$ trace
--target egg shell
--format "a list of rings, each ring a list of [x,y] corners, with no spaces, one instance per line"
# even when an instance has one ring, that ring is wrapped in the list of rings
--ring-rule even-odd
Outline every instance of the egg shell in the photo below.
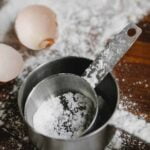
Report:
[[[7,82],[17,77],[22,70],[23,66],[23,59],[21,55],[13,48],[9,46],[4,44],[0,44],[0,82]]]
[[[43,5],[30,5],[23,9],[18,15],[15,22],[15,28],[18,38],[23,45],[30,49],[35,50],[39,50],[50,46],[54,43],[58,36],[57,24],[56,20],[56,16],[54,12],[49,8]]]

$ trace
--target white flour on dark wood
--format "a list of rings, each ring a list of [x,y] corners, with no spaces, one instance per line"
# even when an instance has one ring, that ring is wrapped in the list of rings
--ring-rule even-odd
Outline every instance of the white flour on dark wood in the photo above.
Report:
[[[67,139],[71,138],[75,138],[81,135],[90,124],[93,118],[93,102],[83,95],[79,93],[75,93],[69,92],[56,97],[49,98],[41,104],[41,105],[35,113],[33,117],[33,125],[36,131],[43,134],[44,135],[55,138]]]
[[[114,125],[114,126],[123,130],[128,131],[128,133],[133,134],[135,136],[140,137],[138,138],[142,139],[148,143],[150,143],[150,123],[146,122],[142,117],[133,115],[133,114],[122,109],[124,108],[120,103],[119,107],[118,111],[117,109],[111,120],[110,124]]]

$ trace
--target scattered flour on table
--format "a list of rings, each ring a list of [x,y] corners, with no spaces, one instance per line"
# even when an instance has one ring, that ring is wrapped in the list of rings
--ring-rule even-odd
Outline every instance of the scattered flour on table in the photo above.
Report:
[[[33,125],[36,131],[50,137],[57,138],[66,139],[75,138],[81,135],[90,124],[93,118],[93,102],[83,95],[79,93],[75,93],[69,92],[56,97],[50,98],[49,98],[41,104],[41,105],[35,113],[33,117]]]
[[[150,123],[146,122],[142,117],[136,116],[129,112],[123,110],[123,108],[120,104],[119,107],[119,109],[117,109],[111,120],[110,124],[114,125],[116,127],[128,132],[129,133],[134,135],[135,136],[136,136],[145,141],[148,143],[150,143]]]
[[[119,130],[115,132],[115,134],[112,139],[108,146],[104,149],[107,150],[111,150],[112,148],[115,149],[119,150],[121,147],[123,142],[121,138],[121,132]]]

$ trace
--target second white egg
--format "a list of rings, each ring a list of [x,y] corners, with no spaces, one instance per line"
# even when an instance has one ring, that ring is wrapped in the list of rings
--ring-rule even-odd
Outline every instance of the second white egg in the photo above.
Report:
[[[7,82],[17,77],[22,70],[24,62],[23,64],[23,61],[22,56],[13,48],[12,47],[5,44],[0,44],[0,82]]]

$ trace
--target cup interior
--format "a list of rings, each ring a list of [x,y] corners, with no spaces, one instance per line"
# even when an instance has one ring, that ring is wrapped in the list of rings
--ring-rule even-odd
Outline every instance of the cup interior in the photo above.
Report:
[[[87,123],[85,124],[86,126],[85,130],[78,136],[80,136],[88,132],[95,122],[95,121],[97,117],[99,107],[98,102],[97,96],[94,89],[90,86],[88,82],[82,78],[76,75],[68,73],[58,73],[60,74],[53,75],[44,79],[36,85],[30,93],[25,104],[25,119],[28,123],[30,126],[34,128],[33,119],[34,115],[37,111],[44,101],[51,100],[52,97],[56,97],[64,93],[71,92],[75,93],[79,93],[88,98],[82,100],[88,100],[88,103],[91,104],[91,111],[92,111],[91,115],[90,115]]]

